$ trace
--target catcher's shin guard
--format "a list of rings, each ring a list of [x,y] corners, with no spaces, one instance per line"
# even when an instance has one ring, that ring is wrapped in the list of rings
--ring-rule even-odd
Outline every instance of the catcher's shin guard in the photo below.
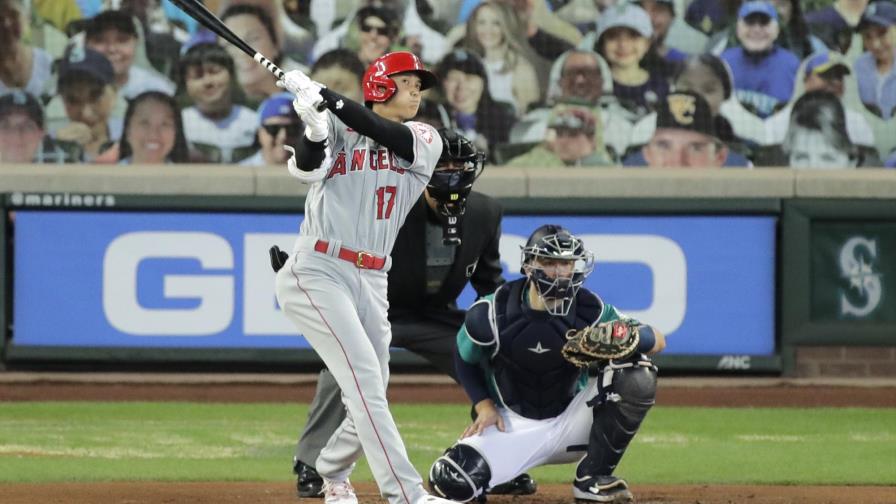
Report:
[[[595,406],[593,413],[593,420],[586,457],[581,461],[577,469],[577,477],[604,475],[609,475],[613,472],[646,415],[655,402],[657,369],[648,361],[644,364],[634,363],[628,367],[613,369],[612,384],[608,387],[605,401]]]
[[[491,474],[489,465],[477,450],[468,445],[460,443],[451,447],[433,463],[429,473],[429,484],[431,491],[440,496],[458,502],[467,502],[483,495],[491,479]]]

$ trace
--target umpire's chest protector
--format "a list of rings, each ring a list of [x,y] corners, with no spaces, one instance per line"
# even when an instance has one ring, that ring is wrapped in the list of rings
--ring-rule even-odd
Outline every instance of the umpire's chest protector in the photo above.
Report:
[[[496,292],[494,300],[496,326],[498,330],[498,350],[492,360],[495,379],[502,400],[507,407],[527,418],[540,419],[557,416],[565,409],[575,394],[578,381],[581,371],[563,358],[561,350],[566,340],[566,333],[571,329],[581,329],[600,317],[602,303],[594,294],[584,289],[580,290],[574,303],[567,316],[561,317],[530,309],[523,301],[526,279],[521,279],[506,284]]]

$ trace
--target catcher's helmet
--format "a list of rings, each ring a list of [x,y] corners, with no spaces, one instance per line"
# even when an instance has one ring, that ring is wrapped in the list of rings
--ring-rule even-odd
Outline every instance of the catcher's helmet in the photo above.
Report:
[[[428,193],[436,200],[439,212],[446,216],[455,216],[465,214],[465,201],[470,192],[475,181],[484,169],[484,154],[478,151],[470,141],[455,130],[441,127],[438,131],[443,143],[443,149],[432,176],[427,185]]]
[[[396,74],[406,72],[415,72],[421,78],[421,91],[434,86],[437,82],[436,76],[426,68],[416,55],[407,51],[400,51],[388,53],[374,60],[367,69],[362,79],[362,85],[365,103],[372,102],[384,102],[391,98],[397,90],[397,86],[390,76]]]
[[[527,275],[536,288],[539,296],[545,301],[546,309],[550,314],[565,316],[571,307],[577,292],[594,268],[594,256],[590,251],[586,250],[582,241],[560,225],[547,224],[537,228],[530,236],[522,250],[521,265],[521,273]],[[549,273],[542,267],[536,263],[536,259],[543,259],[559,261],[568,261],[572,267],[564,274],[556,271]]]

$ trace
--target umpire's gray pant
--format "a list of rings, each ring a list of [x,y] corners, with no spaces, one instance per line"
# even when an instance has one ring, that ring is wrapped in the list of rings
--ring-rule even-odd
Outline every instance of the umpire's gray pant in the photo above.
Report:
[[[296,449],[296,458],[306,464],[313,466],[323,448],[346,416],[340,389],[329,370],[325,369],[320,373],[314,398],[310,406],[308,418],[300,437]],[[391,347],[406,349],[422,357],[441,372],[449,375],[456,380],[453,358],[456,346],[456,335],[459,328],[449,324],[430,320],[392,321],[392,338]]]

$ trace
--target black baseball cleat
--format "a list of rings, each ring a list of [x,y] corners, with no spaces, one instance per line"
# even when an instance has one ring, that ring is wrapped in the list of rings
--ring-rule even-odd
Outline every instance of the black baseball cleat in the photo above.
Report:
[[[318,498],[323,497],[324,493],[323,486],[323,479],[312,466],[306,464],[301,461],[296,459],[294,462],[294,472],[297,476],[296,486],[298,497],[303,498]]]
[[[530,475],[524,473],[505,483],[497,485],[488,490],[487,494],[500,495],[531,495],[536,493],[537,489],[537,484]]]
[[[573,483],[573,493],[576,500],[616,504],[622,504],[634,502],[633,494],[628,490],[628,486],[625,480],[611,476],[595,476],[591,477],[576,478]]]

